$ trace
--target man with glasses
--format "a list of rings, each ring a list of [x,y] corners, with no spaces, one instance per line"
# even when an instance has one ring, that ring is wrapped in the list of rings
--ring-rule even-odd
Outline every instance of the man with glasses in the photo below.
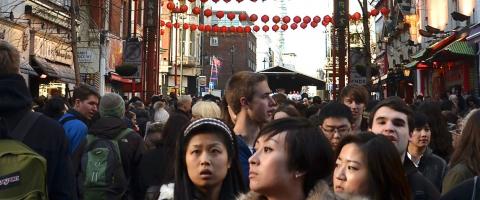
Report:
[[[325,135],[330,142],[334,150],[336,150],[337,146],[341,139],[347,135],[351,134],[352,130],[352,126],[353,118],[352,113],[349,107],[341,103],[337,102],[333,102],[328,104],[323,108],[321,110],[318,116],[318,120],[316,123]]]

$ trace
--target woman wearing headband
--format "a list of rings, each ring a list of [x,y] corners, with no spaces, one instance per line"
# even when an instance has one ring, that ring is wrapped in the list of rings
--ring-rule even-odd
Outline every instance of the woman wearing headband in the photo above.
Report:
[[[191,200],[195,199],[202,200],[226,200],[235,199],[235,196],[245,191],[245,187],[241,177],[241,171],[239,167],[236,149],[236,141],[230,129],[224,123],[219,120],[210,118],[204,118],[193,122],[185,129],[184,134],[178,138],[175,174],[174,199],[179,200]]]

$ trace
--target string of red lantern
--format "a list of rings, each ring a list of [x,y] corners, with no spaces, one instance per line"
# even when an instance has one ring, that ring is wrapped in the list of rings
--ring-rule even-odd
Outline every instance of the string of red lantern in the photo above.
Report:
[[[301,24],[293,23],[289,26],[288,24],[284,23],[280,25],[276,24],[272,26],[265,25],[261,27],[257,25],[254,25],[253,28],[249,26],[241,27],[243,26],[229,26],[231,27],[223,26],[219,26],[207,24],[191,24],[187,23],[181,24],[177,23],[165,22],[162,20],[160,21],[161,27],[165,26],[165,27],[170,29],[174,28],[178,29],[182,28],[185,30],[197,31],[196,30],[203,32],[220,32],[224,33],[228,32],[235,33],[239,33],[258,32],[261,28],[265,32],[271,30],[276,32],[280,30],[287,31],[289,28],[293,30],[297,29],[299,25],[303,29],[307,28],[310,23],[311,28],[315,28],[319,25],[314,20],[309,23],[302,22]],[[161,29],[163,35],[164,31],[165,30]]]

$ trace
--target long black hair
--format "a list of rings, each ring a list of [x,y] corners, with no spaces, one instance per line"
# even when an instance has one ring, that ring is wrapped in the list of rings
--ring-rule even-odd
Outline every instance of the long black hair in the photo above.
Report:
[[[193,122],[185,129],[184,133],[179,136],[176,151],[177,152],[175,164],[175,179],[174,200],[189,200],[198,199],[199,190],[196,189],[188,174],[186,164],[186,148],[192,137],[198,134],[205,133],[209,133],[214,134],[220,138],[227,150],[228,159],[231,163],[221,188],[219,199],[226,200],[234,199],[241,193],[246,192],[246,188],[243,182],[241,171],[238,159],[237,146],[236,138],[230,128],[226,124],[219,120],[211,118],[203,118]]]

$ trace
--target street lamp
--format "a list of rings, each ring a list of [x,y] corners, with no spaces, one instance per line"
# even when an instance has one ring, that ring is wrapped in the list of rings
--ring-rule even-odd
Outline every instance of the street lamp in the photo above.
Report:
[[[234,59],[235,47],[233,44],[231,48],[230,47],[231,59],[231,72],[233,76],[234,73],[234,68],[233,63],[234,65]]]
[[[265,56],[262,62],[264,63],[264,68],[262,69],[266,69],[266,62],[269,62],[265,59],[267,58]]]

